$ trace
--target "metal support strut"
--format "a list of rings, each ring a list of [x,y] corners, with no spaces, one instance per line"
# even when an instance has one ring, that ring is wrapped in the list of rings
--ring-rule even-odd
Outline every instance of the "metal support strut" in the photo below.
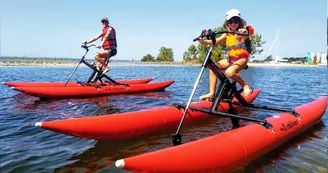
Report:
[[[98,79],[101,83],[101,85],[106,85],[102,80],[102,78],[104,78],[110,81],[112,84],[117,85],[123,85],[127,87],[130,85],[117,82],[108,76],[104,74],[100,75],[102,71],[98,70],[95,64],[90,64],[89,62],[85,61],[85,57],[88,52],[90,47],[95,46],[94,44],[93,44],[88,46],[86,45],[85,45],[80,46],[86,50],[86,51],[84,55],[82,57],[78,64],[73,71],[64,86],[68,85],[67,84],[70,80],[80,64],[83,63],[87,66],[93,70],[93,71],[90,77],[88,78],[87,83],[90,83],[91,81],[94,77],[96,74],[95,80],[94,78],[95,83]]]

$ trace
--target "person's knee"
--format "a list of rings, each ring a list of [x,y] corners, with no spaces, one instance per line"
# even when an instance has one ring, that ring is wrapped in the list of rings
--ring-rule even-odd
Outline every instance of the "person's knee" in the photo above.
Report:
[[[100,54],[101,53],[97,52],[94,57],[94,59],[98,60],[100,56]]]
[[[231,78],[232,77],[235,75],[235,71],[231,70],[232,69],[227,69],[225,72],[227,77]]]
[[[223,69],[223,65],[219,62],[215,65],[221,70]]]

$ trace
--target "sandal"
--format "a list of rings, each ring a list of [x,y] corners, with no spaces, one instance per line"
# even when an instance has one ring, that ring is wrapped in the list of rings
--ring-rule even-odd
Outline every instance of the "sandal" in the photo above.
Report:
[[[246,98],[253,92],[253,88],[249,86],[247,82],[245,82],[245,84],[243,88],[244,97]],[[249,89],[249,91],[250,92],[246,93],[244,87],[247,85]]]
[[[105,68],[102,72],[101,76],[105,74],[109,71],[111,70],[109,68]]]

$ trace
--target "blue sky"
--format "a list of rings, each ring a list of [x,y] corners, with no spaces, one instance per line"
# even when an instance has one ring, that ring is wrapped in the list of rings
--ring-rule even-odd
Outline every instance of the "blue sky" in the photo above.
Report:
[[[209,0],[205,1],[185,0],[176,0],[156,1],[152,0],[124,1],[100,0],[96,1],[60,0],[31,0],[27,1],[19,0],[0,0],[1,44],[1,56],[10,56],[57,57],[79,58],[85,51],[79,47],[83,41],[91,38],[100,32],[101,28],[100,19],[105,16],[109,17],[110,22],[117,32],[118,46],[118,53],[114,58],[120,60],[140,59],[147,54],[157,55],[161,46],[170,47],[174,52],[174,58],[177,62],[182,60],[183,53],[193,43],[192,39],[204,29],[212,28],[222,25],[225,19],[225,13],[232,8],[239,9],[243,18],[255,28],[255,32],[262,34],[263,38],[267,43],[263,46],[264,52],[256,59],[263,59],[267,53],[279,29],[280,31],[278,53],[280,57],[306,56],[308,51],[315,52],[321,52],[326,51],[326,43],[327,37],[326,32],[327,0],[305,1],[288,0],[262,1],[249,0],[245,1],[227,1]],[[87,58],[91,59],[97,49],[93,49]]]

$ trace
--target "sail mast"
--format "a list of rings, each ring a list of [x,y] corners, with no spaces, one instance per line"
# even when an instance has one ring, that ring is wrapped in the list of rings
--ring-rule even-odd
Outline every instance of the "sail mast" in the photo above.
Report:
[[[278,28],[278,32],[269,50],[266,57],[265,58],[269,56],[273,47],[275,43],[278,38],[279,34],[279,30]],[[276,57],[277,55],[277,49],[278,45],[276,48]]]
[[[278,51],[279,37],[279,28],[278,31],[276,38],[277,37],[276,51],[275,61],[279,61],[280,59],[278,55]]]

